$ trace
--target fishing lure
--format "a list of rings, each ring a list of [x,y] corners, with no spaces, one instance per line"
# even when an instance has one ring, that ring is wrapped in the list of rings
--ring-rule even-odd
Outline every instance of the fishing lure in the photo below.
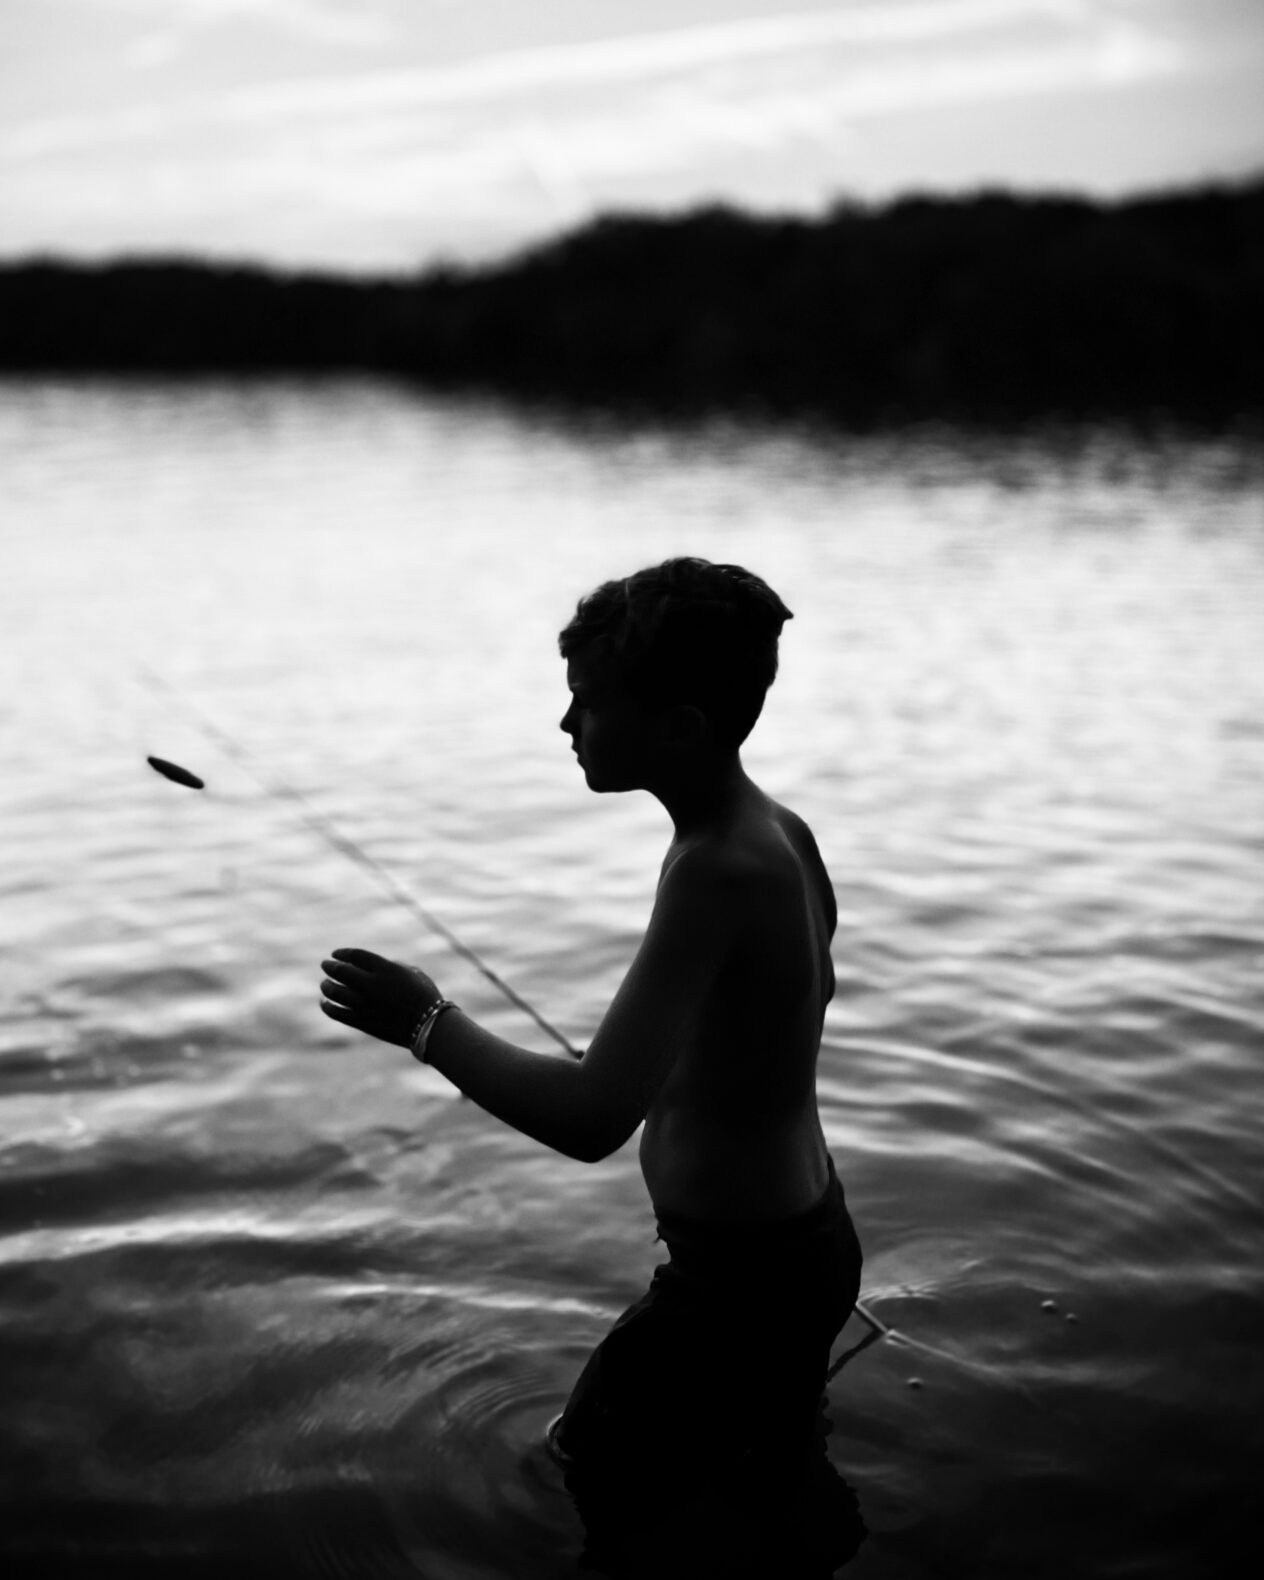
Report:
[[[190,788],[200,790],[206,787],[202,779],[183,767],[164,759],[152,755],[147,757],[148,764],[159,774],[172,781]]]

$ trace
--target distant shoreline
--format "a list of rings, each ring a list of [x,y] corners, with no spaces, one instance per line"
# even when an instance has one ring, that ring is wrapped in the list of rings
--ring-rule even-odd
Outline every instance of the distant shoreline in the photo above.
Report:
[[[852,426],[939,418],[983,422],[1094,418],[1254,427],[1264,415],[1264,179],[1240,187],[1208,187],[1105,204],[1069,197],[908,198],[876,210],[841,205],[820,219],[765,218],[715,206],[668,217],[615,213],[492,266],[430,269],[411,277],[360,278],[173,259],[124,259],[96,266],[49,258],[0,263],[0,373],[238,374],[379,372],[426,384],[666,415],[721,413],[812,417]]]

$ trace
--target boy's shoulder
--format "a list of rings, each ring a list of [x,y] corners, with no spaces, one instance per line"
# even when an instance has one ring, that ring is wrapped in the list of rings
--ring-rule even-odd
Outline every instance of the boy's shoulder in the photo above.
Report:
[[[803,817],[777,802],[768,800],[764,815],[735,830],[730,837],[704,842],[694,856],[697,879],[727,887],[734,904],[762,910],[770,921],[778,908],[801,906],[805,891],[821,908],[831,935],[837,924],[837,905],[832,882],[812,829]]]
[[[820,859],[815,840],[806,821],[788,809],[769,799],[758,815],[746,816],[725,829],[699,835],[669,851],[662,868],[662,880],[672,876],[673,883],[704,886],[724,890],[802,886],[804,863],[818,864]]]

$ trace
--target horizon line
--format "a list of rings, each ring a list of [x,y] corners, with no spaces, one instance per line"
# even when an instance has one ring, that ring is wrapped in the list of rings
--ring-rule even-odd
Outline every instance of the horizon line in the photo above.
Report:
[[[697,199],[674,206],[647,207],[615,205],[599,208],[567,225],[552,228],[490,256],[462,259],[442,255],[412,264],[359,269],[332,263],[286,263],[247,253],[221,255],[177,249],[88,252],[31,248],[9,254],[0,244],[0,270],[55,265],[100,270],[118,266],[179,266],[218,272],[242,270],[282,277],[316,277],[348,281],[413,280],[447,272],[478,274],[510,266],[606,222],[624,220],[670,223],[705,213],[724,212],[756,224],[795,221],[809,227],[826,223],[841,211],[874,217],[909,203],[961,205],[997,197],[1031,205],[1049,202],[1068,202],[1105,212],[1140,202],[1171,200],[1212,195],[1243,196],[1264,185],[1264,160],[1258,169],[1243,175],[1220,175],[1139,185],[1112,196],[1055,184],[1026,187],[991,181],[951,189],[911,186],[886,197],[868,197],[841,192],[816,209],[761,207],[724,198]]]

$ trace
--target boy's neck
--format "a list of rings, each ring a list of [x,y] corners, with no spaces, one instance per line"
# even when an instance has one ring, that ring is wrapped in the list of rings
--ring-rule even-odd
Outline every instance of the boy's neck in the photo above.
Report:
[[[676,842],[718,831],[730,822],[738,809],[760,793],[746,774],[737,752],[709,762],[703,767],[694,766],[689,774],[649,787],[674,821]]]

